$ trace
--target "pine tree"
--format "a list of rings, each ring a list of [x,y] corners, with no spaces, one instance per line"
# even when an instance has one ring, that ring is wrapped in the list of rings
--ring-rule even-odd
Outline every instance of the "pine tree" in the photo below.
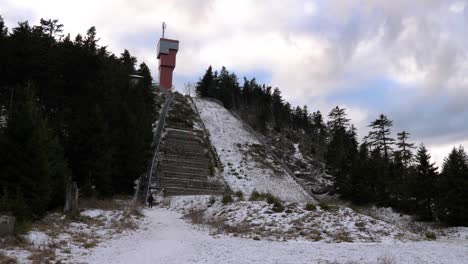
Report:
[[[204,75],[198,82],[196,86],[196,91],[199,97],[207,97],[208,95],[208,91],[209,87],[213,85],[213,82],[214,78],[211,65],[210,65]]]
[[[421,145],[418,150],[415,159],[416,161],[414,175],[410,180],[412,198],[415,198],[416,206],[415,204],[416,209],[415,213],[419,215],[422,220],[432,220],[432,205],[434,201],[435,195],[435,183],[437,176],[437,167],[435,167],[435,163],[430,162],[431,157],[424,145]]]
[[[64,35],[60,34],[63,32],[63,24],[59,24],[57,19],[51,19],[47,20],[43,19],[40,19],[40,28],[45,32],[46,32],[49,38],[61,37]]]
[[[63,203],[63,200],[52,200],[55,198],[62,199],[65,180],[68,175],[67,165],[57,139],[53,134],[39,108],[36,97],[32,94],[32,85],[16,87],[13,109],[8,120],[8,125],[0,143],[2,151],[0,155],[1,173],[0,185],[4,188],[3,193],[13,206],[18,204],[19,208],[3,208],[3,210],[12,210],[21,221],[28,218],[41,216],[53,205]]]
[[[349,182],[349,192],[345,197],[358,204],[364,204],[368,203],[372,201],[374,197],[374,175],[372,175],[370,159],[370,155],[368,147],[366,143],[362,143],[359,147],[358,155],[356,157],[353,161],[351,172],[351,178]]]
[[[407,131],[403,131],[397,134],[398,138],[398,142],[395,144],[398,146],[401,159],[405,167],[409,166],[413,157],[412,151],[411,150],[415,148],[414,144],[412,143],[408,143],[408,138],[409,140],[410,133],[406,132]]]
[[[381,114],[378,119],[372,122],[369,126],[371,130],[365,140],[375,149],[382,152],[385,162],[388,163],[389,161],[389,155],[392,150],[392,146],[395,140],[390,137],[390,129],[394,123],[386,116]]]
[[[0,40],[2,40],[2,39],[7,37],[8,31],[7,27],[5,25],[3,17],[0,14]]]
[[[468,156],[464,148],[460,146],[459,148],[454,148],[449,155],[444,161],[440,178],[438,182],[438,196],[436,204],[438,216],[442,221],[455,225],[468,225]]]
[[[329,140],[326,157],[326,163],[330,168],[330,170],[335,177],[335,182],[338,192],[345,196],[349,194],[350,171],[355,157],[357,153],[357,145],[356,132],[354,126],[349,126],[349,120],[346,116],[346,113],[344,108],[335,107],[328,116],[330,120],[328,122]]]

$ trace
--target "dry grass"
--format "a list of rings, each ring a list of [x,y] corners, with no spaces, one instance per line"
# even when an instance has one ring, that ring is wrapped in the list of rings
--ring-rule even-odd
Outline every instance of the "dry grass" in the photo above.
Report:
[[[86,198],[82,198],[79,202],[79,207],[82,209],[91,209],[112,210],[120,210],[124,209],[125,206],[127,206],[129,201],[125,201],[118,199],[106,199]]]
[[[16,264],[18,263],[16,259],[5,255],[2,253],[0,253],[0,264]]]
[[[45,249],[33,251],[31,255],[27,258],[30,260],[31,260],[33,264],[41,264],[56,263],[55,260],[56,256],[55,251],[55,249],[51,248],[47,248]]]
[[[236,225],[231,225],[227,224],[225,219],[221,217],[206,219],[204,216],[204,210],[192,210],[183,217],[194,224],[199,225],[205,226],[209,228],[215,232],[213,233],[220,234],[232,234],[237,235],[249,233],[252,229],[248,223],[240,223]]]
[[[0,239],[0,244],[2,245],[2,249],[9,249],[13,248],[26,246],[27,243],[25,241],[21,236],[8,236]]]
[[[353,240],[350,235],[350,233],[344,230],[341,230],[337,232],[333,235],[334,240],[337,242],[353,242]]]

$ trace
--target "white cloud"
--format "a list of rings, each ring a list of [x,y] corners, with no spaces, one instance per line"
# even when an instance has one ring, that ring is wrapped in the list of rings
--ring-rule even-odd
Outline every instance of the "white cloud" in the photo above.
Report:
[[[450,10],[451,11],[458,14],[463,12],[465,8],[466,4],[466,2],[462,1],[458,1],[453,3],[452,3],[449,8]]]
[[[57,18],[65,25],[65,30],[73,35],[84,32],[91,26],[96,26],[102,45],[109,46],[110,50],[118,54],[125,48],[149,65],[157,77],[156,43],[160,35],[162,20],[168,23],[167,36],[181,41],[175,73],[175,85],[181,87],[190,76],[194,82],[210,63],[217,69],[223,65],[236,72],[260,71],[271,75],[271,85],[280,87],[286,99],[296,104],[310,104],[310,109],[331,109],[335,103],[349,106],[349,113],[358,127],[365,127],[368,115],[377,115],[376,109],[362,107],[349,102],[328,102],[325,96],[364,86],[369,79],[383,78],[405,87],[416,96],[425,96],[429,100],[446,100],[452,108],[447,114],[462,113],[467,110],[468,84],[467,73],[468,39],[465,26],[466,18],[452,14],[464,12],[466,1],[451,2],[439,0],[411,1],[403,0],[373,0],[321,1],[303,0],[281,1],[213,0],[201,1],[179,0],[168,1],[156,0],[92,0],[70,1],[48,0],[1,0],[0,11],[10,25],[17,20],[32,19],[31,23],[37,23],[40,17]],[[418,107],[429,107],[415,99],[418,103],[407,110],[412,111]],[[408,124],[419,125],[420,120],[408,120]],[[456,133],[447,129],[439,133],[451,134]],[[428,127],[445,124],[423,123]],[[459,141],[446,139],[447,144],[453,144]],[[400,98],[384,98],[397,102]],[[394,113],[388,112],[390,119]],[[134,43],[145,42],[140,45]]]
[[[314,2],[310,1],[306,1],[304,4],[304,13],[307,15],[314,15],[317,11],[317,6]]]

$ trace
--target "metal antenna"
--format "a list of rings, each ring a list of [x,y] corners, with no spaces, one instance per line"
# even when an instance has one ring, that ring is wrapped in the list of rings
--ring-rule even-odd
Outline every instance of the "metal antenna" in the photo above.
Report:
[[[165,32],[166,26],[167,26],[165,22],[162,22],[162,38],[166,37],[165,36]]]

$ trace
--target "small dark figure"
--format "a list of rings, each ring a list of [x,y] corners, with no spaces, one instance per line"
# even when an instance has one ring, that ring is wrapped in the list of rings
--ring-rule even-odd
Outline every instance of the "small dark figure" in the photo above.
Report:
[[[148,201],[148,204],[149,208],[152,208],[154,199],[152,195],[153,194],[150,194],[147,201]]]
[[[162,191],[163,197],[166,197],[166,188],[164,187],[163,186]]]

